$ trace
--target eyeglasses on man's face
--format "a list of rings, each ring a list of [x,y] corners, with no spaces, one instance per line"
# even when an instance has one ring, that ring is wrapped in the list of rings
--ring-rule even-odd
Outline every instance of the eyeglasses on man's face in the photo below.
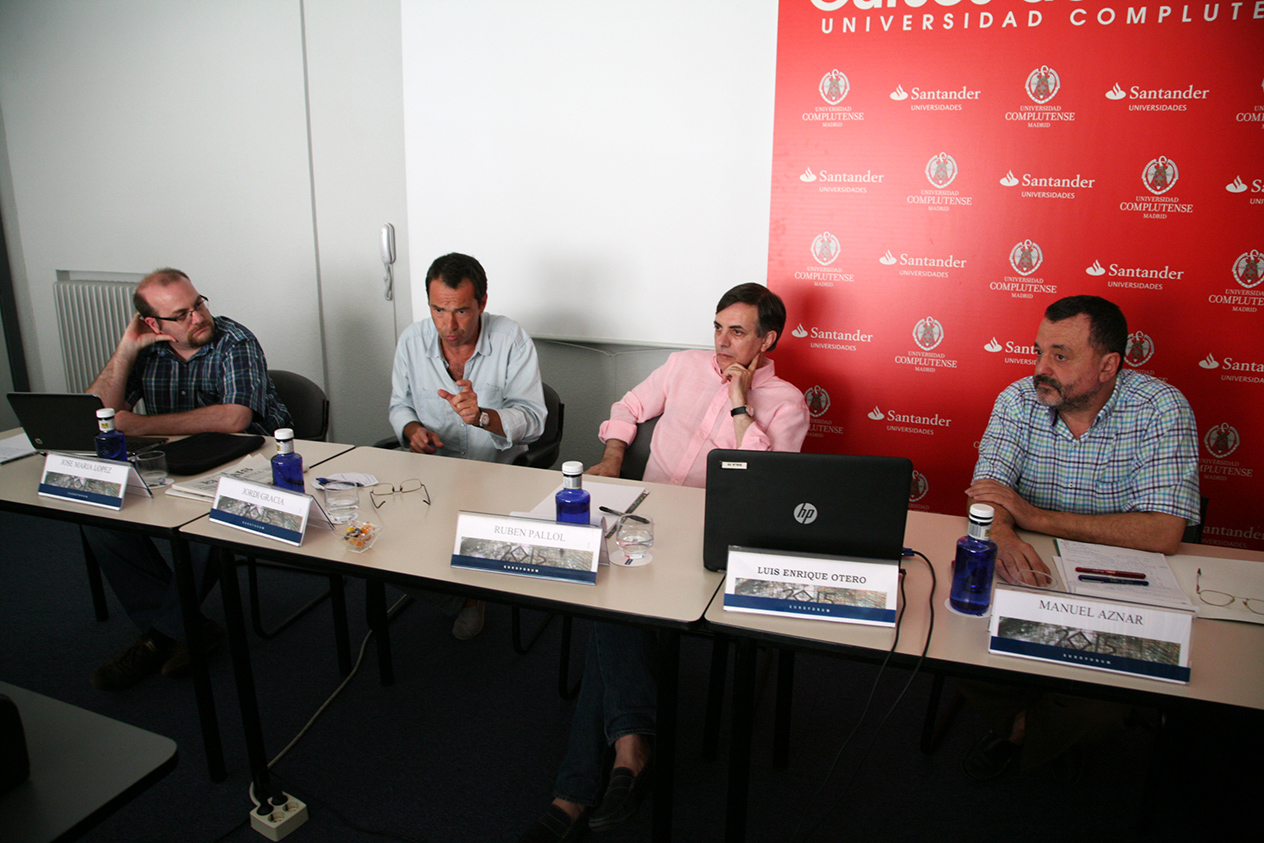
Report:
[[[205,312],[205,306],[209,300],[206,296],[199,295],[191,308],[182,310],[171,316],[154,316],[153,318],[160,322],[174,322],[181,325],[187,324],[193,313],[198,311]]]

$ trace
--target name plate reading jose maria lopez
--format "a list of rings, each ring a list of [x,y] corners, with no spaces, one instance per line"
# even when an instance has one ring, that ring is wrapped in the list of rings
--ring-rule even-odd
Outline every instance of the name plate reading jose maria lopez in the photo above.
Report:
[[[246,531],[263,535],[296,546],[301,545],[310,512],[311,498],[304,494],[224,476],[219,480],[209,520]]]
[[[118,510],[122,507],[124,494],[131,493],[153,496],[130,463],[62,453],[48,453],[38,488],[38,494]]]
[[[896,620],[899,573],[899,564],[789,552],[778,552],[729,546],[723,609],[727,611],[758,613],[873,625],[893,626]]]
[[[602,537],[602,530],[595,526],[461,511],[458,516],[455,544],[451,562],[452,566],[595,585]]]
[[[1190,679],[1189,656],[1193,611],[1084,597],[1064,593],[1028,589],[997,584],[990,621],[990,652],[1068,664],[1186,684]]]

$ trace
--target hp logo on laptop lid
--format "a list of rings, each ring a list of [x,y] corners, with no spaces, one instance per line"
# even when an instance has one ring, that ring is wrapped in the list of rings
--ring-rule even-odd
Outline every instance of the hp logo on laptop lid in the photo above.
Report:
[[[818,510],[813,504],[805,502],[796,506],[794,510],[793,517],[798,523],[806,525],[814,522],[818,515]]]

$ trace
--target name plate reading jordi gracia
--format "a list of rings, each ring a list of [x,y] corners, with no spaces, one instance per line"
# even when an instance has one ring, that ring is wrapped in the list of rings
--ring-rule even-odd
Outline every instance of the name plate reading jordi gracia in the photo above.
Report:
[[[131,463],[62,453],[48,453],[38,488],[38,494],[117,510],[121,509],[124,495],[130,490],[136,494],[152,495]]]
[[[723,610],[786,616],[871,625],[893,626],[896,620],[899,573],[899,564],[790,552],[779,552],[729,546]]]
[[[209,520],[246,531],[266,536],[295,546],[301,545],[310,512],[312,498],[304,494],[224,476],[220,478]]]
[[[603,535],[600,528],[587,525],[461,511],[459,515],[451,564],[456,567],[589,584],[595,584]]]
[[[990,652],[1165,680],[1185,684],[1190,679],[1189,656],[1193,611],[1014,587],[998,584],[994,594],[990,625]]]

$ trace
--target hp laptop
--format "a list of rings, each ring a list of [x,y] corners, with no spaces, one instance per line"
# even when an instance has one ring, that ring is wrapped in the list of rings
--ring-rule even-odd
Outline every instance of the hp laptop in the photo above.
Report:
[[[708,455],[703,554],[706,568],[717,571],[726,568],[728,546],[856,557],[894,562],[901,558],[913,467],[907,458],[747,451],[716,449]]]

